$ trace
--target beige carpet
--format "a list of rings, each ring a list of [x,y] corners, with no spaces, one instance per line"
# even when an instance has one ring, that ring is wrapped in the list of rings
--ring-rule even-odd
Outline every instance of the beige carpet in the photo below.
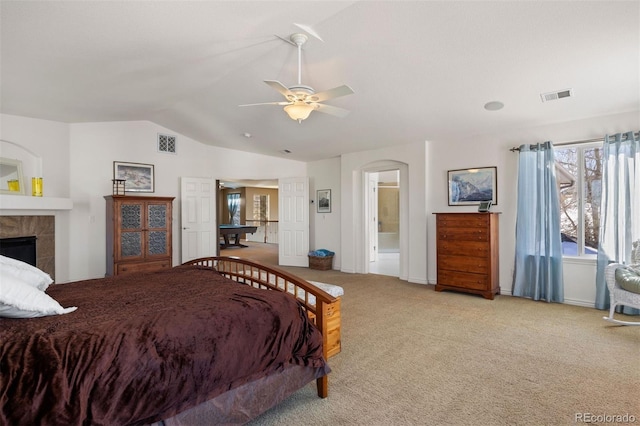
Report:
[[[315,384],[310,384],[279,405],[253,421],[251,425],[347,424],[354,425],[552,425],[575,424],[578,416],[631,415],[640,423],[640,327],[613,326],[601,319],[605,312],[593,309],[534,301],[499,295],[493,302],[477,296],[448,292],[438,293],[430,286],[407,283],[387,276],[351,274],[284,267],[306,279],[334,283],[343,287],[345,291],[342,302],[342,352],[330,360],[329,397],[322,400],[315,395]],[[240,249],[226,254],[258,258],[264,262],[274,261],[273,245],[269,250]]]

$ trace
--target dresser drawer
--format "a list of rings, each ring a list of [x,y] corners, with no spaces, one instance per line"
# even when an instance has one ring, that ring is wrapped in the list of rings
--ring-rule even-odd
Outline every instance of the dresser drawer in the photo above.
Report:
[[[488,259],[484,258],[466,256],[462,256],[440,255],[438,259],[438,265],[439,269],[455,271],[470,272],[481,274],[487,274],[489,271]]]
[[[484,274],[479,274],[460,272],[450,271],[439,269],[437,276],[437,284],[439,285],[456,287],[464,289],[481,290],[486,290],[490,289],[488,275]]]
[[[451,227],[455,228],[457,227],[480,228],[487,228],[490,219],[489,215],[473,213],[475,214],[439,214],[437,217],[437,224],[438,228],[447,227]]]
[[[470,257],[488,257],[490,254],[490,246],[487,242],[481,241],[467,241],[445,240],[441,240],[437,242],[437,253],[441,255],[472,256]]]
[[[163,261],[158,261],[139,263],[117,263],[117,274],[125,274],[129,273],[147,271],[151,271],[165,268],[169,268],[172,266],[170,260],[161,260]]]
[[[461,241],[481,241],[485,242],[489,241],[489,230],[486,228],[478,228],[452,227],[450,228],[439,228],[437,234],[438,240]]]

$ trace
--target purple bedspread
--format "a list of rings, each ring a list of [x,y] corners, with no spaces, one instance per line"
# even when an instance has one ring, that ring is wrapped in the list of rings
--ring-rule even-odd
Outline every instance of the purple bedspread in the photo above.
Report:
[[[135,274],[50,286],[47,292],[64,306],[78,306],[78,310],[67,315],[29,319],[0,319],[0,424],[52,424],[73,425],[88,424],[119,425],[148,423],[166,418],[242,384],[282,370],[292,364],[319,367],[329,371],[322,354],[322,338],[295,299],[281,292],[256,289],[233,282],[208,269],[197,267],[179,267],[155,273]]]

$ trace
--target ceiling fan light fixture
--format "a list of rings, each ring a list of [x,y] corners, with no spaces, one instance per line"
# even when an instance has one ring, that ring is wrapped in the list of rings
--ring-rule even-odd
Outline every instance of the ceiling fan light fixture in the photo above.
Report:
[[[300,102],[301,103],[296,103],[288,105],[284,107],[284,111],[288,114],[290,118],[299,122],[299,124],[303,120],[309,117],[310,113],[315,109],[312,105]]]

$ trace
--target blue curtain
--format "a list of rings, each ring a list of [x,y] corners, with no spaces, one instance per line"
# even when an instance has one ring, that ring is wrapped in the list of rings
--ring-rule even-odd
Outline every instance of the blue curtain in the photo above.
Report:
[[[632,242],[640,239],[640,140],[631,132],[624,134],[617,134],[611,137],[605,136],[604,144],[600,228],[597,261],[596,286],[596,298],[595,307],[599,309],[608,309],[610,302],[609,293],[604,276],[605,267],[611,262],[620,263],[630,263],[631,258]],[[640,310],[624,306],[616,308],[618,312],[636,315],[640,314]]]
[[[556,168],[552,142],[542,144],[520,146],[518,178],[515,269],[512,295],[550,302],[564,302],[564,293],[560,223],[560,212],[558,192],[555,173]]]

